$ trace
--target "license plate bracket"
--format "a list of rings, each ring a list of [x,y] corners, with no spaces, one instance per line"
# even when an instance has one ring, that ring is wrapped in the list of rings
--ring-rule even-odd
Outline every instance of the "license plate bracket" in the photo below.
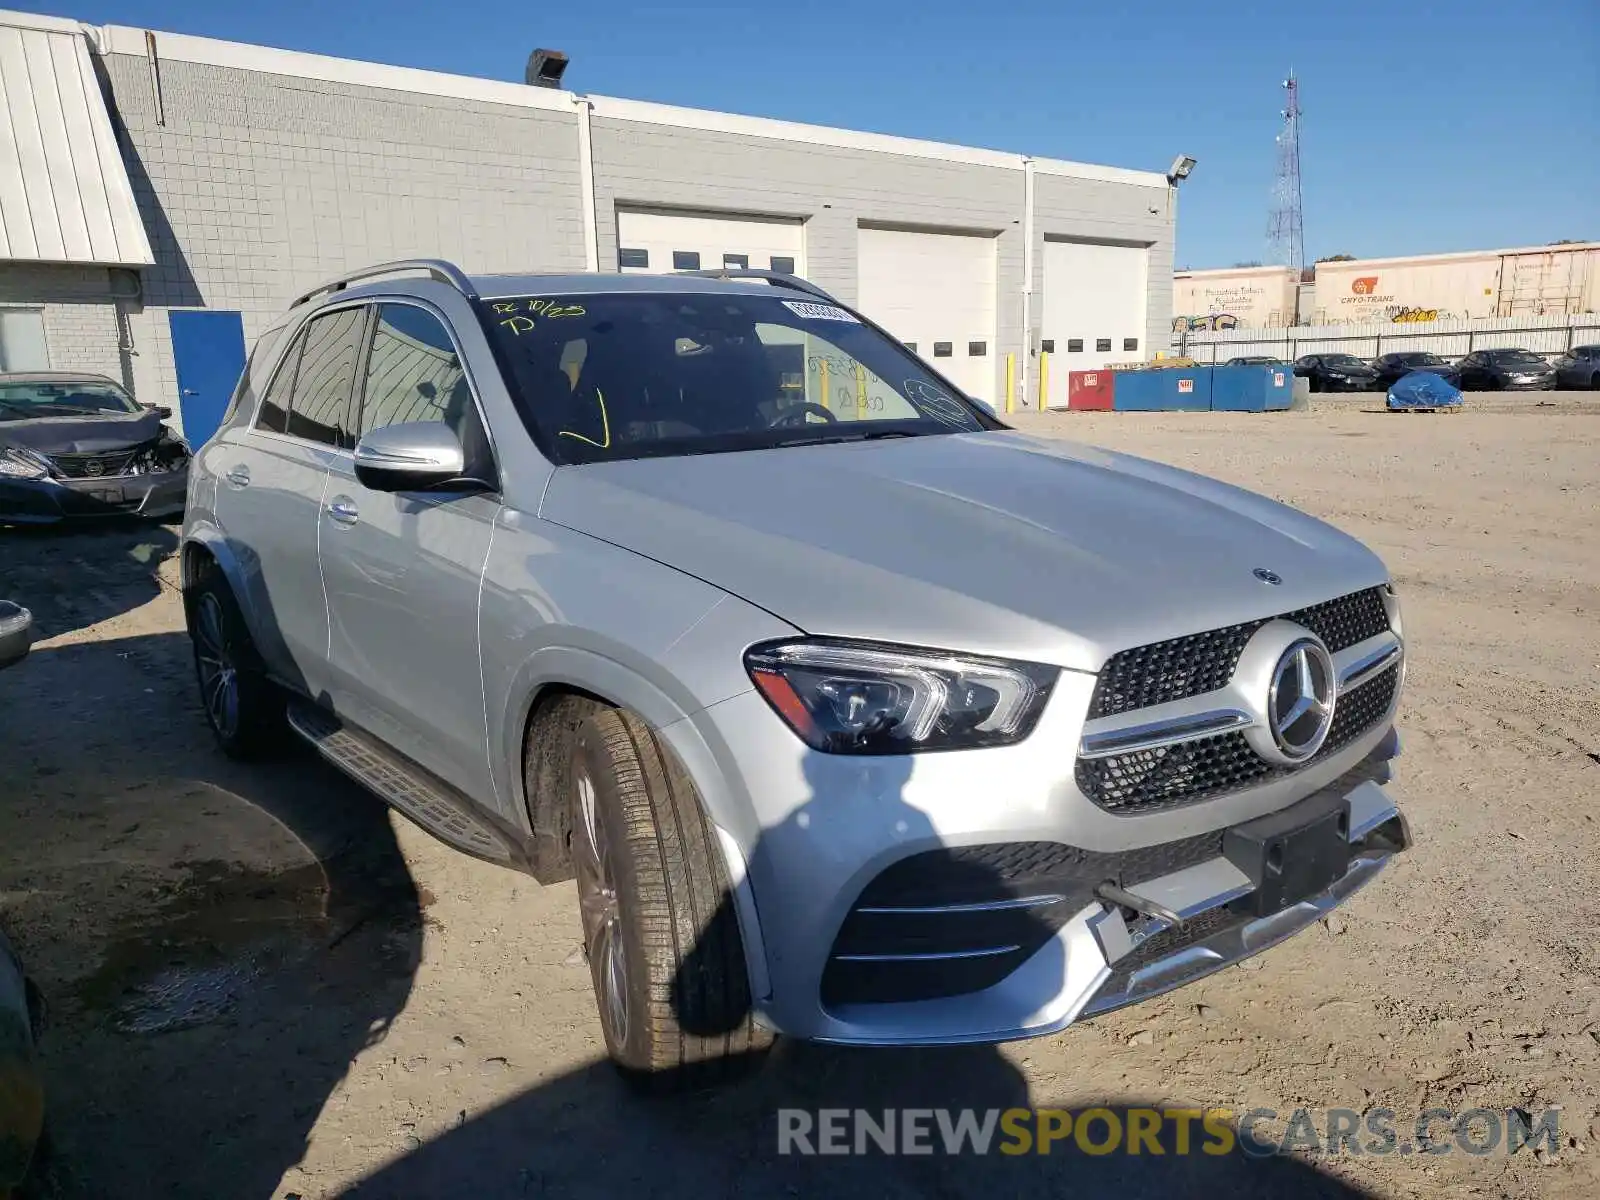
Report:
[[[1325,890],[1346,873],[1351,852],[1348,837],[1350,811],[1347,797],[1330,794],[1314,796],[1289,808],[1228,829],[1224,834],[1223,851],[1228,860],[1251,880],[1255,890],[1235,903],[1237,908],[1256,916],[1268,916]]]

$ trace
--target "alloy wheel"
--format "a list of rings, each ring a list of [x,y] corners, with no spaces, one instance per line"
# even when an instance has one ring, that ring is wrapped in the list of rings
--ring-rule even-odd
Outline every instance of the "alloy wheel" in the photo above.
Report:
[[[208,718],[220,736],[230,738],[237,734],[239,723],[239,689],[237,668],[220,601],[216,595],[208,592],[202,595],[197,604],[194,634],[201,695]]]
[[[574,861],[586,953],[598,1000],[614,1040],[619,1045],[627,1040],[629,1016],[626,955],[615,875],[610,859],[611,847],[597,809],[595,785],[586,773],[579,772],[576,779],[576,794],[580,831]]]

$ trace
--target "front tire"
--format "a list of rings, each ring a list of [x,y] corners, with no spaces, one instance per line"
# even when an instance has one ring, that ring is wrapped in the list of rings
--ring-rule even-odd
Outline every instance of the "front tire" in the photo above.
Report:
[[[203,708],[208,723],[222,750],[232,758],[248,760],[262,757],[281,744],[285,725],[285,696],[268,678],[239,607],[222,573],[211,565],[186,596],[186,613]]]
[[[758,1066],[773,1037],[754,1023],[745,957],[724,861],[692,780],[672,752],[640,718],[626,711],[599,708],[585,720],[574,735],[571,758],[572,848],[586,950],[608,1053],[629,1081],[655,1091],[688,1090],[728,1081]]]

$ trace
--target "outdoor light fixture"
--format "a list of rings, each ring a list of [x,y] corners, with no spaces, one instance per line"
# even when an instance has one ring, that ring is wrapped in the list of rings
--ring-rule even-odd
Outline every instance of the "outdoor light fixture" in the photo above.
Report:
[[[1188,177],[1196,165],[1197,161],[1193,156],[1180,155],[1175,158],[1167,175],[1168,182],[1174,185]]]
[[[560,51],[540,48],[534,50],[529,57],[525,71],[525,82],[531,86],[557,88],[569,61],[568,56]]]

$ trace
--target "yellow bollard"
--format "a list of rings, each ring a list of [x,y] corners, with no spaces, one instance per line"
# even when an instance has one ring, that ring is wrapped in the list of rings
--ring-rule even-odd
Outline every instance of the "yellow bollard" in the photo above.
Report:
[[[1049,385],[1049,352],[1041,352],[1040,357],[1038,410],[1042,412],[1046,410]]]
[[[1015,366],[1015,355],[1009,352],[1006,357],[1005,398],[1005,411],[1008,415],[1014,412]]]
[[[854,370],[856,385],[856,420],[864,420],[867,404],[865,369],[863,365],[858,362]]]
[[[828,393],[829,389],[829,369],[827,359],[822,357],[819,361],[819,378],[820,404],[825,408],[829,407]]]

